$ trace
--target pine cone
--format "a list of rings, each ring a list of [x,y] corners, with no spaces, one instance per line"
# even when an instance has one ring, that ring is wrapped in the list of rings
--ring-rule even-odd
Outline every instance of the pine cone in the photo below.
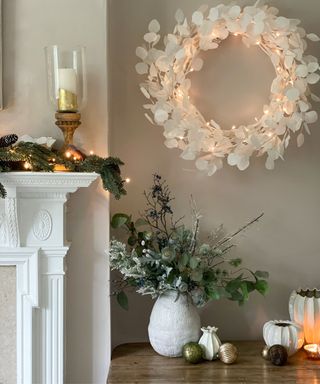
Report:
[[[0,148],[2,148],[10,146],[17,142],[18,138],[19,137],[15,134],[9,134],[11,135],[7,135],[0,138]]]

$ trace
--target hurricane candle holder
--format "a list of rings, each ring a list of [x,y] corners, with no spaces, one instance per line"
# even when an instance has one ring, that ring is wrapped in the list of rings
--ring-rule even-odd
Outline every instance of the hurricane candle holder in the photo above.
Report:
[[[87,85],[86,72],[85,49],[82,47],[68,50],[64,50],[56,45],[45,48],[47,68],[48,88],[49,98],[56,111],[56,125],[62,130],[64,137],[64,149],[73,144],[73,138],[75,131],[81,123],[81,115],[78,110],[83,107],[87,100]]]

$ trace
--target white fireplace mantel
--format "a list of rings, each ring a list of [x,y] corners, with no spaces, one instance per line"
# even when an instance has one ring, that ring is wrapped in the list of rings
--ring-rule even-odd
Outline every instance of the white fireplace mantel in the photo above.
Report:
[[[64,384],[64,321],[64,290],[65,258],[70,244],[66,241],[65,230],[65,204],[69,195],[81,187],[87,187],[99,176],[94,173],[54,173],[32,172],[13,172],[9,173],[0,173],[0,181],[5,187],[8,195],[4,201],[4,212],[0,212],[0,265],[11,265],[16,266],[17,274],[17,384]]]

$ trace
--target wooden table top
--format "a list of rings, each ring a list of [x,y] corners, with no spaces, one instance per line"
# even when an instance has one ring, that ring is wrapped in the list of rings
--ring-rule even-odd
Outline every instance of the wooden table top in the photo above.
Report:
[[[259,383],[282,384],[320,384],[320,361],[307,360],[304,350],[289,358],[287,365],[280,367],[274,366],[260,356],[264,344],[260,342],[232,342],[239,349],[239,357],[236,363],[232,365],[226,365],[219,361],[205,362],[195,365],[189,364],[182,358],[169,358],[163,357],[154,352],[150,345],[146,343],[135,343],[118,346],[113,353],[108,380],[108,384],[175,384],[181,383],[190,384],[194,383],[245,384]]]

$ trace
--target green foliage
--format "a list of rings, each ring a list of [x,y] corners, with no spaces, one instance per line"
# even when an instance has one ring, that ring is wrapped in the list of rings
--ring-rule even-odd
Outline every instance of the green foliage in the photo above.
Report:
[[[129,308],[128,303],[128,298],[125,292],[124,291],[120,291],[117,295],[117,301],[122,308],[126,310],[130,309]]]
[[[19,142],[17,145],[0,148],[0,172],[8,172],[18,170],[25,170],[22,164],[26,162],[30,164],[30,168],[34,171],[51,172],[53,171],[55,163],[62,164],[69,170],[73,172],[97,172],[101,177],[104,189],[109,191],[117,199],[126,194],[124,187],[124,181],[121,177],[120,165],[124,165],[120,159],[111,157],[103,158],[94,155],[86,157],[83,161],[66,159],[60,152],[49,149],[46,147],[35,143],[23,142]],[[0,195],[3,199],[6,196],[4,187],[0,182]]]
[[[116,213],[111,220],[111,226],[115,229],[123,229],[128,233],[127,245],[116,240],[111,241],[110,252],[110,260],[111,268],[119,271],[124,276],[116,292],[121,293],[122,307],[125,302],[122,292],[124,288],[131,286],[135,287],[136,291],[144,295],[149,294],[154,298],[167,290],[175,290],[179,293],[189,293],[196,305],[201,306],[211,300],[218,300],[225,298],[244,304],[249,298],[250,293],[257,291],[265,296],[268,286],[267,281],[268,273],[263,271],[253,271],[240,267],[243,261],[239,258],[227,258],[228,251],[234,246],[230,243],[236,235],[258,220],[260,216],[230,235],[216,236],[212,237],[208,243],[199,242],[199,231],[200,215],[194,210],[193,215],[194,221],[192,231],[173,219],[173,212],[171,206],[172,199],[168,186],[162,181],[160,176],[154,175],[154,183],[149,193],[145,193],[147,204],[144,215],[134,222],[131,216],[123,213]],[[139,229],[143,227],[143,232]]]

